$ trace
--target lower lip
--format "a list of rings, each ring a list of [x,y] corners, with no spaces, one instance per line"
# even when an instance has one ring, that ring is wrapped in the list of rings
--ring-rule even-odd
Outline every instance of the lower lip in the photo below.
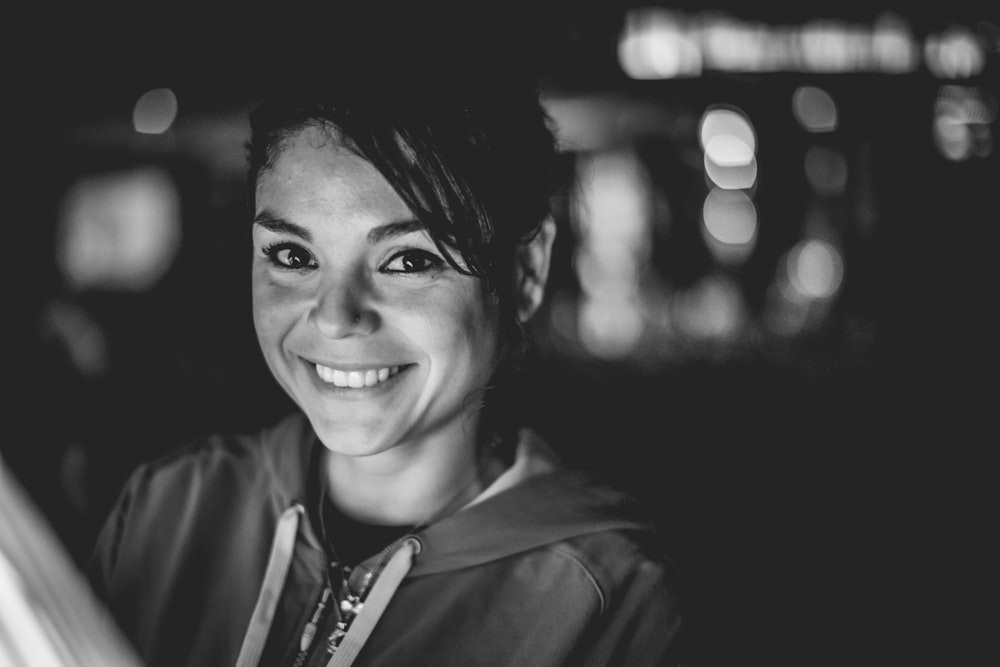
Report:
[[[315,364],[308,363],[308,372],[314,383],[325,393],[334,395],[340,398],[365,398],[387,390],[396,384],[400,377],[410,369],[411,365],[401,365],[397,373],[390,376],[385,380],[371,386],[356,387],[341,387],[327,382],[320,378],[315,368]]]

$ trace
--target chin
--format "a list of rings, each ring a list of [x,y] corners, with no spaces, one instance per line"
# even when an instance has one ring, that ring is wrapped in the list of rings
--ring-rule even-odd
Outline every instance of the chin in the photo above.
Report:
[[[346,427],[342,425],[323,424],[314,419],[310,419],[318,438],[328,450],[340,454],[351,456],[366,456],[376,454],[391,448],[392,444],[386,441],[385,436],[377,433],[371,429],[361,426]]]

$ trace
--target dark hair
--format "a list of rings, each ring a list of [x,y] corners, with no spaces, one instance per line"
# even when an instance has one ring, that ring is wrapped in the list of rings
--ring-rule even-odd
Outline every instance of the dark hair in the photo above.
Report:
[[[304,127],[318,127],[374,165],[424,225],[441,252],[456,269],[485,280],[500,305],[500,342],[507,355],[503,365],[511,368],[528,344],[517,314],[516,256],[520,245],[535,235],[550,212],[558,150],[551,122],[540,101],[537,83],[523,64],[505,55],[496,43],[480,44],[477,48],[433,49],[425,43],[414,51],[397,42],[395,49],[361,56],[355,52],[352,62],[335,58],[311,59],[312,69],[295,68],[279,74],[283,80],[250,114],[251,138],[247,145],[249,199],[252,210],[255,186],[261,173],[272,167],[286,140]]]

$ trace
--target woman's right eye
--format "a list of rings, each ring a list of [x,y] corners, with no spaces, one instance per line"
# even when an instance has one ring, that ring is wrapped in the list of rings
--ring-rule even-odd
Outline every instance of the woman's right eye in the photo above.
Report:
[[[318,265],[309,252],[297,244],[283,242],[266,246],[262,251],[266,258],[277,267],[290,270],[299,270],[307,268],[314,268]]]

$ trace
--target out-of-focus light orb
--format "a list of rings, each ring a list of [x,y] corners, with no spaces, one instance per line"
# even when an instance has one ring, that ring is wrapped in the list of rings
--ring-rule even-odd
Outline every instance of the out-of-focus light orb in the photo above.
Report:
[[[161,134],[167,131],[175,121],[178,110],[177,99],[173,91],[168,88],[157,88],[148,91],[142,95],[136,103],[133,110],[133,126],[137,132],[145,134]]]
[[[804,161],[805,177],[815,192],[828,196],[833,196],[841,194],[845,191],[848,179],[848,167],[846,159],[842,152],[825,146],[814,145],[807,150]]]
[[[840,22],[828,20],[812,20],[803,25],[800,34],[803,61],[808,71],[827,72],[839,72],[856,69],[853,61],[858,57],[858,53],[851,48],[851,44],[857,44],[860,40],[852,34],[853,30]]]
[[[577,166],[577,195],[575,217],[580,240],[574,251],[574,266],[582,291],[591,296],[613,294],[619,296],[634,293],[639,281],[639,275],[651,250],[651,225],[649,217],[648,176],[633,153],[618,151],[602,151],[580,160]]]
[[[618,57],[621,68],[630,77],[636,79],[663,79],[698,76],[702,70],[702,56],[697,44],[688,36],[672,13],[661,8],[648,7],[634,9],[628,12],[618,43]]]
[[[892,73],[901,73],[915,70],[919,62],[919,49],[916,41],[909,27],[901,17],[893,14],[884,14],[876,20],[873,33],[872,46],[873,55],[881,71]]]
[[[83,178],[70,189],[64,199],[58,225],[57,261],[69,285],[77,289],[95,289],[117,291],[141,291],[150,288],[162,278],[173,263],[181,242],[180,195],[173,180],[156,167],[132,171]]]
[[[584,348],[594,356],[607,359],[621,358],[633,352],[640,340],[644,329],[644,318],[637,302],[631,299],[609,298],[585,299],[581,302],[578,317],[578,337]]]
[[[747,142],[740,138],[731,134],[717,134],[710,137],[706,143],[704,151],[707,157],[719,166],[727,167],[744,166],[750,163],[754,158],[754,150]]]
[[[820,239],[808,239],[800,242],[787,253],[785,265],[789,285],[799,294],[808,299],[829,299],[839,291],[843,278],[844,268],[841,253],[830,243]]]
[[[752,188],[756,182],[758,172],[756,158],[751,158],[750,162],[744,165],[736,166],[721,166],[717,164],[705,152],[704,161],[704,169],[707,176],[715,186],[724,189],[735,190]]]
[[[715,274],[706,277],[689,289],[676,293],[673,302],[673,317],[678,327],[688,334],[696,338],[730,340],[737,335],[746,318],[746,305],[738,287],[731,279]]]
[[[598,254],[588,250],[579,249],[574,255],[573,263],[581,290],[587,295],[596,296],[612,294],[628,294],[636,292],[639,285],[639,267],[631,256],[620,254],[611,256]]]
[[[699,123],[699,139],[702,149],[711,156],[716,163],[723,166],[732,165],[733,160],[747,164],[756,153],[756,133],[748,117],[740,110],[730,107],[712,106],[704,112]]]
[[[744,72],[761,70],[767,60],[766,50],[761,47],[760,28],[749,28],[741,21],[725,16],[717,16],[705,25],[700,40],[705,52],[705,58],[708,67],[719,70]]]
[[[649,230],[649,211],[648,176],[633,154],[625,151],[600,151],[580,160],[576,172],[577,193],[575,217],[581,235],[600,243],[618,243],[630,248],[645,247]]]
[[[929,71],[940,78],[955,79],[972,77],[980,73],[985,63],[985,55],[982,47],[975,35],[967,27],[953,26],[939,34],[930,36],[925,43],[924,56]]]
[[[837,129],[839,121],[837,107],[831,95],[817,86],[804,85],[797,88],[793,94],[792,101],[793,112],[796,119],[805,130],[816,133],[831,132]]]
[[[762,322],[767,329],[780,336],[793,336],[802,332],[808,326],[810,311],[810,302],[788,288],[787,275],[783,273],[778,276],[780,282],[771,285],[766,292],[764,305],[761,315]]]
[[[997,112],[995,98],[989,93],[976,88],[950,84],[942,86],[939,90],[934,108],[933,139],[940,152],[948,159],[955,161],[965,160],[973,156],[986,157],[992,152],[993,143],[992,128]]]
[[[702,227],[702,235],[710,252],[719,261],[725,264],[732,264],[744,261],[752,252],[756,243],[758,222],[756,209],[752,200],[743,191],[714,188],[707,195],[703,206]]]
[[[736,108],[716,106],[708,108],[700,119],[699,130],[699,140],[704,152],[704,166],[706,174],[716,186],[726,189],[745,189],[753,186],[757,178],[756,147],[756,136],[755,131],[747,116]]]
[[[963,161],[972,156],[972,134],[967,124],[958,120],[951,116],[943,115],[934,119],[934,142],[943,156],[952,161]]]

